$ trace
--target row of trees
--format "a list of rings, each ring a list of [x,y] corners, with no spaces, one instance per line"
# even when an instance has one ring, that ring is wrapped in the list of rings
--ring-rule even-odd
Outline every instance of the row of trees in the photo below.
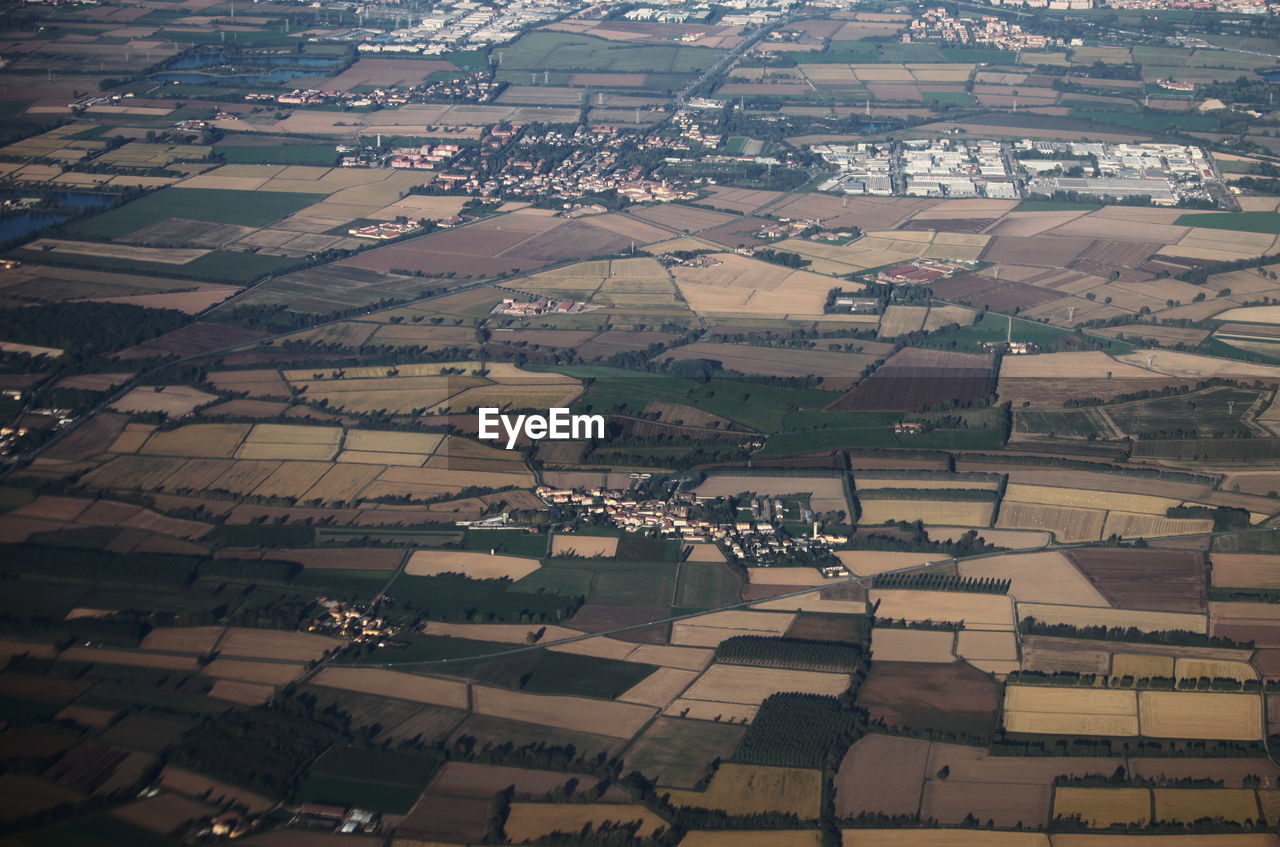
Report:
[[[726,639],[716,648],[715,661],[719,663],[842,673],[854,673],[864,661],[864,653],[859,645],[846,642],[810,639],[744,635]]]

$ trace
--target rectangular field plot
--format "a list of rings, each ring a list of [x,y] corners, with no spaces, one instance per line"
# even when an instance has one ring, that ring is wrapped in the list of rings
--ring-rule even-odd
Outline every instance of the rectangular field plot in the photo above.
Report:
[[[1135,692],[1011,685],[1006,688],[1004,708],[1005,727],[1009,732],[1063,735],[1135,736],[1139,733],[1137,696]]]

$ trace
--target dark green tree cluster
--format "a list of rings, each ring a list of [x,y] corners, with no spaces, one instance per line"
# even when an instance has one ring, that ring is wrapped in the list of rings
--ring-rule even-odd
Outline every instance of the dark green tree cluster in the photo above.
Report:
[[[716,649],[715,661],[719,663],[830,672],[853,673],[860,667],[864,657],[860,646],[846,642],[796,638],[743,635],[732,637],[720,643]]]
[[[864,733],[868,724],[867,712],[856,705],[853,697],[848,694],[836,697],[808,693],[777,693],[765,699],[734,754],[734,761],[749,764],[815,768],[834,768],[852,743]]]
[[[943,573],[889,573],[877,575],[872,579],[872,589],[898,589],[944,591],[983,594],[1007,594],[1011,586],[1011,579],[961,577]]]
[[[1187,646],[1218,647],[1234,649],[1253,649],[1253,641],[1241,643],[1228,638],[1183,630],[1144,631],[1134,627],[1115,627],[1095,626],[1079,627],[1068,624],[1050,624],[1029,616],[1022,619],[1020,630],[1025,635],[1037,635],[1098,640]]]

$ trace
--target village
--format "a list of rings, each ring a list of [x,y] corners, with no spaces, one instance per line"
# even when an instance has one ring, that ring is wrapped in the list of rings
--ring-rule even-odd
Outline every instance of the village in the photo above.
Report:
[[[627,490],[598,487],[579,489],[538,487],[534,491],[548,506],[594,522],[602,521],[627,532],[648,533],[686,543],[715,543],[731,563],[742,567],[794,566],[802,563],[818,566],[825,578],[848,577],[848,571],[839,563],[832,550],[848,540],[843,536],[822,531],[812,512],[796,498],[752,497],[736,504],[735,520],[727,520],[727,509],[733,502],[721,496],[702,496],[690,491],[676,491],[667,499],[638,498]],[[809,533],[792,535],[783,522],[810,524]]]

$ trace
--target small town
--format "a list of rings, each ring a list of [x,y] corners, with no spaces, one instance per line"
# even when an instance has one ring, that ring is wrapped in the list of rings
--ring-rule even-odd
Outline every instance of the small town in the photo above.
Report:
[[[729,521],[697,516],[727,505],[726,498],[700,496],[688,491],[677,491],[668,499],[638,499],[628,491],[598,487],[574,489],[539,486],[534,491],[552,509],[566,510],[592,521],[604,521],[627,532],[648,532],[689,543],[716,543],[732,563],[745,567],[765,567],[803,562],[818,565],[824,576],[831,578],[847,576],[848,571],[835,560],[832,550],[848,540],[843,536],[822,532],[809,509],[792,506],[804,523],[812,524],[810,533],[793,536],[781,527],[786,508],[783,499],[753,496],[737,506],[740,519]]]

